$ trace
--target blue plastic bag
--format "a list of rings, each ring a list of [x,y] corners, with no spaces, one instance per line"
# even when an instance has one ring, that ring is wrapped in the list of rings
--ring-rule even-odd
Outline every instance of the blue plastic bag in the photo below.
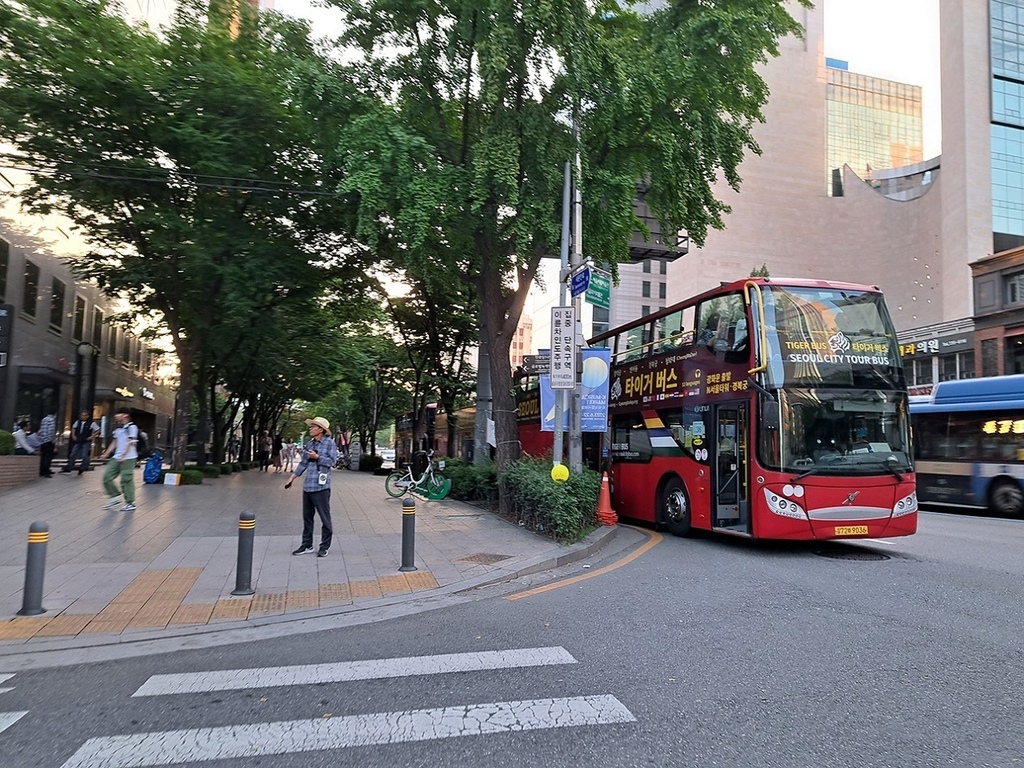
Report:
[[[163,461],[161,452],[157,450],[152,450],[146,462],[143,472],[143,479],[146,484],[155,484],[159,483],[162,470]]]

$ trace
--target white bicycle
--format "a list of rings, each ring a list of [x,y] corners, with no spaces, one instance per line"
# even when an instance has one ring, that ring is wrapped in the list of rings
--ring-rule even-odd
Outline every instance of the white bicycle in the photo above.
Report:
[[[407,464],[405,470],[392,472],[385,478],[385,490],[391,496],[397,498],[412,492],[425,493],[430,499],[441,499],[447,496],[451,485],[450,481],[438,471],[444,468],[444,462],[440,461],[436,472],[434,468],[433,451],[427,453],[427,465],[419,479],[414,476],[412,464]]]

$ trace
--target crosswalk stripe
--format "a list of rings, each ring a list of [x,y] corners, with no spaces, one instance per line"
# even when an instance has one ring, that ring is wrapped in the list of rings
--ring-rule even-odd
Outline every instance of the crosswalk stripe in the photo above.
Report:
[[[152,676],[134,693],[134,697],[271,687],[365,680],[495,669],[575,664],[575,658],[562,647],[535,648],[354,661],[314,665],[306,665],[159,675]]]
[[[463,706],[358,715],[309,721],[305,720],[144,733],[89,739],[61,768],[134,768],[258,756],[318,751],[351,747],[413,742],[465,736],[582,726],[635,722],[635,716],[611,694],[489,703]]]
[[[13,677],[15,673],[0,673],[0,683],[2,683],[9,679]]]
[[[16,722],[22,717],[29,713],[26,711],[21,711],[19,712],[0,712],[0,732],[2,732],[8,728]]]

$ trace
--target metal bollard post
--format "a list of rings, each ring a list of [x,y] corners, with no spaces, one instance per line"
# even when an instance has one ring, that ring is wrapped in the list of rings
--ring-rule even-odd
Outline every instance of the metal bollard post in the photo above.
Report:
[[[236,577],[236,588],[230,593],[235,596],[246,596],[254,594],[255,590],[251,587],[255,523],[255,514],[247,509],[240,514],[239,523],[239,534]]]
[[[25,579],[22,609],[16,613],[22,616],[38,615],[45,612],[42,603],[46,551],[48,539],[48,525],[44,522],[35,522],[30,525],[28,540]]]
[[[402,506],[403,521],[402,532],[402,564],[398,571],[414,571],[418,569],[414,566],[415,556],[415,501],[411,496],[407,496],[403,499]]]

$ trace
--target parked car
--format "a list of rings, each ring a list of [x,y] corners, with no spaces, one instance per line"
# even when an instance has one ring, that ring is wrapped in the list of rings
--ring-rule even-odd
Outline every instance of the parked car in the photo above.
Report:
[[[377,453],[383,460],[380,468],[383,470],[394,470],[396,467],[395,463],[396,457],[396,451],[393,449],[380,449]]]

